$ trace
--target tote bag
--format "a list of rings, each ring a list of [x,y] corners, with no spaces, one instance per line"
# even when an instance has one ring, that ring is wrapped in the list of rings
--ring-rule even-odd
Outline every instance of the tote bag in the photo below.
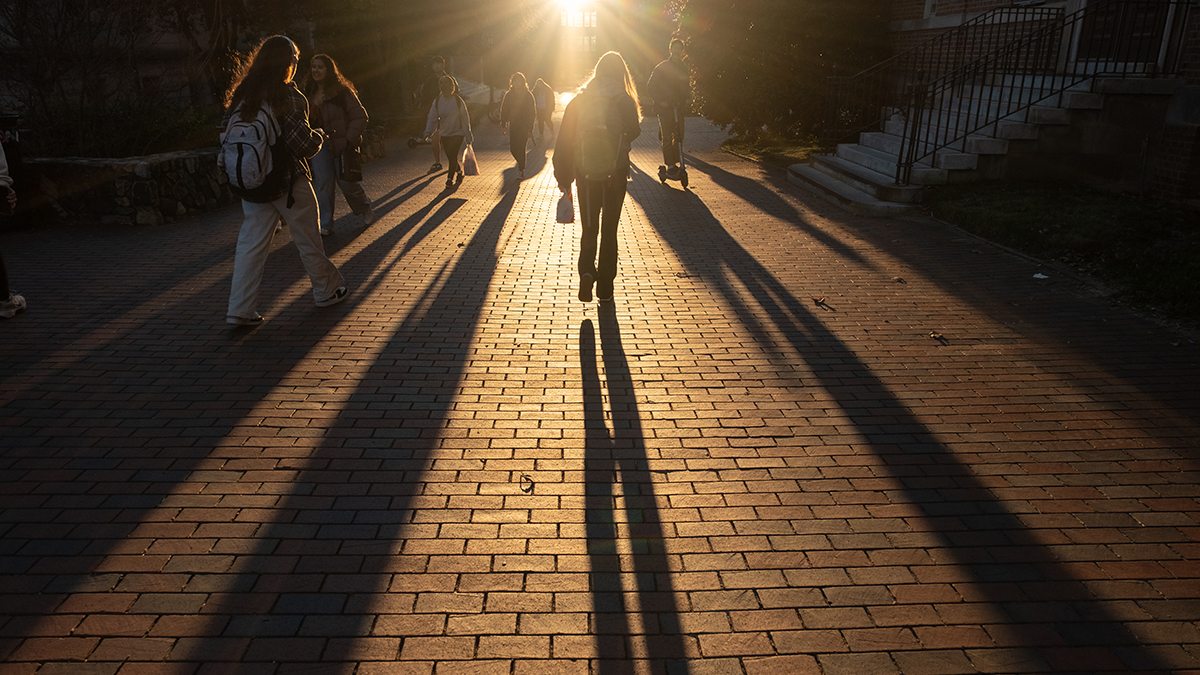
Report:
[[[472,144],[465,145],[464,155],[462,163],[464,175],[471,176],[479,175],[479,170],[476,156]]]

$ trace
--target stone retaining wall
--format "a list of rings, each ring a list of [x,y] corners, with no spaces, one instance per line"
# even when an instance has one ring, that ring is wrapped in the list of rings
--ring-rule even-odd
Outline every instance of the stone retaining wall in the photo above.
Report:
[[[42,158],[25,160],[27,169],[42,206],[52,208],[62,218],[81,224],[116,225],[155,225],[174,220],[191,213],[209,210],[234,201],[224,175],[215,164],[216,148],[200,150],[165,153],[141,157],[113,159],[75,158]]]

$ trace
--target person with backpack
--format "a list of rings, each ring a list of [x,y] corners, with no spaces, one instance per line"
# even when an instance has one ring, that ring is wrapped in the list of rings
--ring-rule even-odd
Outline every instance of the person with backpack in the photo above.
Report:
[[[548,126],[551,136],[554,132],[552,117],[556,107],[556,96],[554,90],[542,78],[538,78],[532,90],[535,99],[538,139],[546,139],[545,131]]]
[[[688,69],[683,59],[685,46],[681,39],[673,38],[669,45],[669,58],[661,62],[653,69],[646,87],[649,107],[659,119],[662,151],[667,174],[677,178],[681,169],[681,151],[684,133],[684,122],[690,94]]]
[[[536,115],[536,106],[533,94],[529,90],[527,80],[523,73],[517,72],[510,77],[509,88],[502,99],[501,108],[501,127],[508,132],[510,140],[510,151],[517,163],[521,179],[525,177],[525,173],[528,140],[532,134]]]
[[[640,135],[640,117],[638,96],[626,63],[619,53],[611,51],[600,57],[591,76],[580,93],[566,106],[553,157],[554,174],[561,192],[569,194],[572,182],[576,182],[582,231],[578,270],[580,278],[578,297],[580,301],[591,302],[594,284],[598,301],[607,303],[613,299],[617,264],[617,230],[630,169],[629,153],[632,141]],[[599,237],[599,258],[597,263],[597,241]]]
[[[297,45],[287,36],[277,35],[264,39],[240,66],[225,96],[225,121],[218,161],[229,178],[231,191],[241,198],[244,216],[237,242],[226,323],[236,326],[255,326],[265,320],[255,308],[271,240],[280,217],[286,224],[310,280],[316,305],[323,308],[343,301],[349,293],[343,276],[326,254],[318,229],[318,207],[312,184],[308,159],[316,155],[327,138],[324,133],[310,126],[308,101],[293,82],[301,56]]]
[[[451,188],[461,183],[464,175],[461,163],[461,152],[464,148],[464,143],[468,145],[474,142],[467,105],[459,94],[457,81],[451,75],[443,75],[439,83],[440,93],[431,106],[428,113],[425,135],[430,136],[437,132],[447,157],[448,169],[446,188]]]
[[[19,312],[25,310],[27,305],[25,298],[10,289],[7,272],[2,255],[0,255],[0,299],[0,318],[12,318]],[[0,145],[0,209],[10,213],[15,209],[17,202],[17,195],[13,187],[13,181],[9,171],[5,152],[2,145]]]
[[[305,92],[312,110],[312,125],[326,134],[328,139],[311,161],[313,180],[319,207],[319,230],[322,235],[331,235],[335,208],[336,187],[340,187],[343,195],[354,213],[367,225],[374,221],[371,201],[362,187],[360,142],[368,120],[367,113],[358,96],[356,87],[342,73],[333,59],[326,54],[316,54],[310,60],[309,76]]]

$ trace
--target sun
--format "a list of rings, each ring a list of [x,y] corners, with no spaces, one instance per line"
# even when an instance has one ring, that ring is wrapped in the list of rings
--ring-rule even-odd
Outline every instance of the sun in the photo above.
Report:
[[[584,0],[556,0],[559,7],[563,12],[576,12],[582,10]]]

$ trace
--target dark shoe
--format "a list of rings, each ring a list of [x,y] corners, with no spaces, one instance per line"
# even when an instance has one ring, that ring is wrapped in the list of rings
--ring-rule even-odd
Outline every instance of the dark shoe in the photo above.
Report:
[[[434,173],[443,169],[443,165],[439,162],[434,162],[431,166],[428,173]]]
[[[614,294],[612,286],[607,284],[600,284],[597,288],[597,300],[602,303],[612,302]]]
[[[454,187],[455,184],[453,179],[449,177],[446,181],[445,185],[446,189],[450,189]]]
[[[455,184],[457,185],[461,185],[463,181],[464,177],[464,173],[460,172],[459,172],[456,179]]]
[[[316,302],[317,307],[328,307],[342,302],[348,295],[348,289],[344,285],[336,289],[333,295],[328,298]]]
[[[580,278],[580,285],[578,293],[578,297],[581,302],[590,302],[592,299],[592,289],[594,282],[594,276],[589,273],[583,273]]]
[[[255,313],[253,317],[245,317],[230,315],[226,317],[226,323],[232,326],[243,327],[248,327],[260,325],[265,319],[261,314]]]

